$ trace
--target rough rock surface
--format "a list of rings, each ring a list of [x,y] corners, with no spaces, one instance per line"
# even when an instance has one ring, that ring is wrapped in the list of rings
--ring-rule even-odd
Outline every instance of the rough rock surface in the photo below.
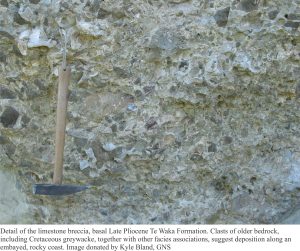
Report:
[[[300,200],[300,64],[300,0],[202,0],[110,0],[0,0],[0,182],[1,186],[0,223],[22,223],[171,223],[286,223],[285,215],[298,208]],[[32,195],[31,184],[51,182],[54,150],[54,134],[58,67],[62,61],[63,43],[59,27],[66,31],[68,39],[67,59],[72,67],[65,153],[65,183],[90,184],[98,187],[79,194],[61,198]]]

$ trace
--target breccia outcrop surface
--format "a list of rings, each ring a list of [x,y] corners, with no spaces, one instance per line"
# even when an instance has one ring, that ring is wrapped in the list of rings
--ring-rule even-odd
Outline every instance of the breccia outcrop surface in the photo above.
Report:
[[[0,179],[7,181],[1,190],[0,223],[63,223],[157,224],[161,223],[196,224],[263,224],[280,223],[300,208],[300,118],[299,114],[300,96],[300,0],[264,0],[146,0],[9,0],[0,0]],[[77,184],[91,184],[96,188],[71,196],[57,198],[33,195],[31,188],[34,183],[50,183],[53,172],[55,120],[58,68],[62,62],[64,44],[63,31],[67,38],[67,60],[72,68],[66,134],[64,183]]]

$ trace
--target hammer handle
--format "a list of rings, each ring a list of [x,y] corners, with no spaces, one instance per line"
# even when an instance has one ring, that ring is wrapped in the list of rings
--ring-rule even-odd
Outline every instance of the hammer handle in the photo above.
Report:
[[[59,82],[58,86],[57,107],[56,129],[55,150],[55,160],[53,180],[53,184],[62,184],[63,170],[63,162],[64,152],[65,136],[66,120],[68,91],[68,87],[70,80],[71,70],[69,66],[61,66],[59,70]]]

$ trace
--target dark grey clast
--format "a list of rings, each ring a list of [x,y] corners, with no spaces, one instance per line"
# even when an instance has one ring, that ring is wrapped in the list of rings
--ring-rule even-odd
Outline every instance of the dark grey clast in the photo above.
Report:
[[[33,194],[46,195],[57,195],[55,196],[64,195],[68,195],[82,191],[87,189],[91,186],[85,186],[69,185],[65,185],[45,184],[36,184],[34,185],[33,186]]]

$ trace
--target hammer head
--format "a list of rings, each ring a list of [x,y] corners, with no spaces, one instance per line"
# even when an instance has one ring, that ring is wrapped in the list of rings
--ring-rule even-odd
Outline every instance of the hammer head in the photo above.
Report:
[[[33,187],[33,194],[46,195],[53,195],[57,196],[62,195],[68,195],[82,191],[87,189],[91,187],[87,185],[83,186],[73,185],[63,184],[65,185],[50,184],[34,184]]]

